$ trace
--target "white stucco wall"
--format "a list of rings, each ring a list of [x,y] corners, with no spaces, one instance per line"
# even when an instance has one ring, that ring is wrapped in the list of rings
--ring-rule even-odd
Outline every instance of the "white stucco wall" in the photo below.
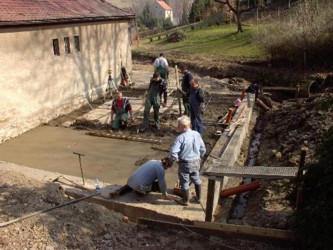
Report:
[[[173,23],[173,10],[167,11],[164,10],[156,1],[157,0],[121,0],[127,3],[133,9],[134,13],[138,16],[142,15],[143,10],[144,10],[147,5],[149,6],[152,13],[155,18],[164,19],[165,19],[169,17]],[[115,2],[114,2],[111,4],[117,5],[117,1]],[[109,2],[113,2],[110,0],[109,0]],[[179,1],[181,0],[176,0]]]
[[[127,21],[110,23],[94,23],[75,25],[53,26],[34,28],[21,28],[0,30],[0,54],[1,58],[0,75],[0,143],[52,119],[62,114],[68,113],[78,108],[89,100],[102,96],[106,86],[109,66],[113,69],[113,78],[119,81],[121,63],[131,72],[132,62]],[[59,39],[60,51],[60,56],[54,56],[52,41],[55,38]],[[71,53],[65,55],[64,46],[64,37],[70,37]],[[81,51],[75,51],[74,36],[79,36]]]
[[[164,10],[155,0],[150,6],[151,7],[152,15],[157,18],[160,19],[165,19],[169,17],[170,17],[171,22],[173,22],[173,17],[172,10],[168,11]]]

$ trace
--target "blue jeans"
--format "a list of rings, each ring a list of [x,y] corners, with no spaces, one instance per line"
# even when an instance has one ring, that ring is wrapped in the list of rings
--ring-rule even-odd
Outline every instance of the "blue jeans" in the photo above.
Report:
[[[190,181],[195,185],[200,185],[202,182],[199,175],[200,163],[200,159],[197,160],[189,162],[185,162],[181,161],[179,162],[178,175],[180,181],[180,185],[182,190],[188,190],[190,185]]]
[[[195,114],[192,112],[191,116],[192,130],[194,130],[201,134],[202,134],[204,130],[203,125],[203,118],[202,114]]]

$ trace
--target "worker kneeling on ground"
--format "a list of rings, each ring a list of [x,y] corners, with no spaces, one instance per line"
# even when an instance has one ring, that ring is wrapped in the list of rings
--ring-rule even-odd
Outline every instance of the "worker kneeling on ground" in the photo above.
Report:
[[[110,198],[114,198],[114,197],[122,195],[129,192],[133,190],[141,194],[146,194],[149,192],[161,192],[165,199],[172,200],[172,197],[168,195],[167,190],[167,186],[165,178],[165,170],[172,166],[171,162],[168,158],[164,158],[160,160],[150,160],[145,163],[139,167],[136,171],[132,173],[128,180],[126,185],[117,190],[110,192]]]
[[[112,129],[118,129],[121,127],[126,127],[127,125],[128,118],[133,119],[132,110],[131,104],[127,98],[124,98],[122,92],[118,92],[117,94],[117,98],[113,100],[111,110],[111,121]],[[115,119],[114,118],[114,114],[115,116],[116,114]]]

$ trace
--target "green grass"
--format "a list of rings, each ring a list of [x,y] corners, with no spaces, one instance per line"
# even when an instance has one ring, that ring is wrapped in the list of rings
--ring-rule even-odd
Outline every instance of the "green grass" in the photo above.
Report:
[[[244,32],[236,34],[236,26],[223,25],[225,26],[220,26],[208,27],[204,29],[195,29],[190,31],[186,31],[187,37],[186,39],[180,42],[172,43],[167,42],[165,35],[161,35],[162,39],[158,40],[156,35],[151,43],[149,38],[141,39],[139,48],[134,48],[133,51],[138,52],[155,53],[161,51],[174,54],[194,54],[203,56],[235,59],[240,58],[247,58],[252,59],[256,58],[261,59],[266,57],[266,54],[256,45],[252,41],[251,37],[255,27],[244,27]]]

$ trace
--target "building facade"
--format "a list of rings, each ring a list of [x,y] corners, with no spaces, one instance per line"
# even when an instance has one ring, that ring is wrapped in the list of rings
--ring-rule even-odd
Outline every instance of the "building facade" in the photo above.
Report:
[[[116,81],[120,81],[120,68],[124,65],[131,72],[132,64],[129,28],[130,22],[134,19],[134,15],[130,13],[99,0],[78,0],[74,1],[58,0],[45,0],[36,5],[33,0],[0,0],[0,53],[2,61],[0,67],[0,142],[7,140],[54,118],[72,111],[92,100],[102,96],[106,88],[109,67],[113,72],[113,77]]]

